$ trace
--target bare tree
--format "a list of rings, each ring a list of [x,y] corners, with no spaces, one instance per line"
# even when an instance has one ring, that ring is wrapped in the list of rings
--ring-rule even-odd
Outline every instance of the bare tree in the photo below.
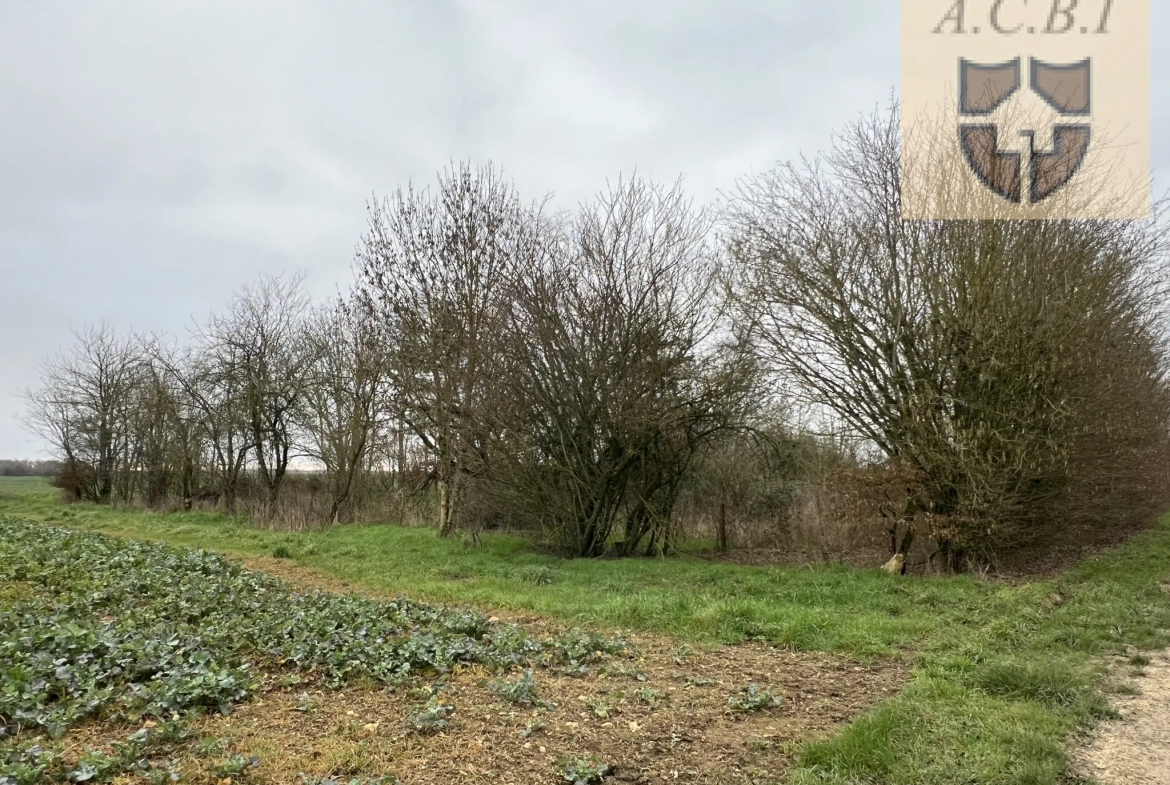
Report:
[[[42,386],[23,395],[29,404],[26,426],[53,445],[74,485],[71,490],[82,498],[99,503],[109,503],[114,496],[116,479],[129,462],[130,422],[142,360],[132,337],[120,335],[105,323],[74,333],[77,345],[44,363],[41,368]]]
[[[252,443],[248,428],[243,396],[243,384],[236,370],[238,353],[232,347],[219,345],[203,328],[198,326],[193,329],[194,345],[175,350],[162,348],[157,340],[152,346],[151,356],[179,392],[174,400],[179,410],[176,421],[183,424],[190,449],[203,448],[209,452],[208,461],[215,484],[215,495],[228,513],[235,513],[241,479]],[[183,494],[184,508],[192,507],[194,466],[189,464]]]
[[[513,421],[500,430],[512,444],[497,457],[497,475],[519,518],[539,523],[573,555],[598,556],[611,547],[626,555],[648,540],[649,552],[662,552],[670,547],[672,512],[687,470],[698,449],[717,432],[735,426],[751,385],[750,363],[730,348],[719,349],[716,332],[719,323],[714,290],[717,255],[708,242],[709,218],[693,210],[678,187],[665,189],[637,179],[624,181],[586,207],[574,223],[546,241],[542,265],[513,279],[514,311],[508,334],[508,369],[501,379],[513,404]]]
[[[385,351],[365,310],[349,302],[339,300],[316,310],[309,319],[305,331],[305,349],[308,355],[303,391],[296,409],[296,421],[305,436],[304,454],[317,460],[325,467],[330,496],[329,521],[337,523],[360,475],[366,468],[371,449],[386,415],[381,406],[385,391]]]
[[[1056,530],[1139,521],[1165,501],[1169,413],[1165,345],[1159,324],[1166,305],[1164,224],[1076,221],[901,221],[898,112],[861,120],[822,160],[792,164],[742,182],[727,211],[740,275],[734,291],[741,327],[758,346],[761,358],[814,404],[838,416],[885,453],[923,471],[927,485],[924,512],[946,563],[959,567],[968,556],[989,557],[997,548],[1052,536]]]
[[[164,379],[144,357],[135,388],[134,398],[130,405],[129,436],[121,481],[126,489],[122,494],[125,499],[130,496],[129,487],[139,486],[146,504],[156,508],[162,506],[170,493],[175,477],[174,455],[175,425],[170,418],[171,404],[169,398],[171,392]]]
[[[378,323],[387,354],[387,373],[398,411],[409,428],[435,457],[434,475],[439,491],[438,528],[443,534],[449,534],[457,517],[461,477],[480,473],[488,461],[484,411],[499,369],[498,341],[508,316],[505,282],[528,256],[537,208],[523,205],[516,192],[490,165],[477,168],[461,163],[441,172],[436,190],[417,191],[412,187],[370,207],[369,228],[361,243],[356,259],[357,297]]]
[[[166,467],[154,470],[169,475],[171,488],[186,511],[191,509],[207,455],[213,448],[218,431],[212,421],[213,408],[206,394],[207,385],[197,381],[193,354],[165,344],[156,335],[143,340],[143,354],[148,364],[146,381],[149,392],[142,404],[146,409],[141,426],[147,429],[154,446],[148,453],[158,456],[153,460],[147,460],[147,474],[151,473],[150,464]],[[157,494],[148,494],[148,498],[157,498]]]
[[[206,380],[220,388],[214,395],[233,409],[237,407],[248,437],[245,445],[237,445],[235,455],[224,458],[237,463],[230,468],[238,471],[240,456],[249,450],[256,467],[256,473],[266,492],[266,514],[273,515],[291,458],[294,444],[293,415],[304,389],[304,375],[309,362],[303,341],[303,321],[310,305],[302,290],[303,275],[290,277],[262,276],[233,297],[225,313],[212,315],[207,325],[198,331],[206,348]],[[234,429],[228,425],[225,429],[229,439]]]

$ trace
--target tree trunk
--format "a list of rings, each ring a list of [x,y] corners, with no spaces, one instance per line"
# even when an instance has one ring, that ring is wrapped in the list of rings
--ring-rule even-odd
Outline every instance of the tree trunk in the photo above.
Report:
[[[180,495],[182,499],[183,509],[186,511],[191,511],[193,504],[193,466],[189,456],[185,453],[181,463],[180,476]]]
[[[726,513],[726,503],[721,501],[719,512],[717,536],[718,538],[718,550],[725,553],[729,550]]]
[[[447,481],[442,479],[438,481],[439,498],[438,527],[440,536],[445,537],[450,534],[451,528],[450,491],[449,485]]]
[[[951,540],[947,539],[939,542],[938,553],[941,563],[948,572],[953,573],[957,573],[962,572],[964,566],[965,554],[964,550]]]
[[[406,426],[404,421],[400,419],[397,429],[397,450],[399,483],[399,487],[406,487],[406,446],[405,442]]]
[[[277,513],[277,506],[279,495],[279,484],[269,484],[267,491],[265,518],[269,521],[275,520]]]
[[[915,531],[911,525],[906,531],[896,552],[896,555],[901,555],[903,558],[901,570],[901,574],[905,575],[907,572],[909,556],[909,552],[915,537]]]

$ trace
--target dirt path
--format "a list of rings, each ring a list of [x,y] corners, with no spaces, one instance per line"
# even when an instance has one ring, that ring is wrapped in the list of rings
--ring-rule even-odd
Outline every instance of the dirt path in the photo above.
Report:
[[[1135,681],[1140,694],[1115,701],[1115,707],[1121,715],[1120,719],[1105,724],[1095,740],[1080,756],[1084,773],[1096,778],[1106,785],[1170,785],[1170,653],[1162,652],[1153,656],[1149,665],[1145,667],[1145,675]]]

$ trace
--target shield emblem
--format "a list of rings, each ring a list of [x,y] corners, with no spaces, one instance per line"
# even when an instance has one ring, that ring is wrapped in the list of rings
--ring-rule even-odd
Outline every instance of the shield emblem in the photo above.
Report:
[[[1090,91],[1091,63],[1089,59],[1067,65],[1054,65],[1031,57],[1030,64],[1031,88],[1046,101],[1058,112],[1064,115],[1089,115],[1091,108]]]
[[[1005,63],[994,65],[985,65],[972,62],[965,59],[960,59],[960,113],[970,115],[988,115],[1010,98],[1021,86],[1021,60],[1017,58]]]
[[[1003,152],[999,150],[999,129],[993,125],[965,125],[960,128],[960,138],[965,158],[971,169],[988,188],[998,195],[1014,203],[1019,203],[1021,198],[1021,155],[1016,152]]]
[[[1030,194],[1032,202],[1039,202],[1046,199],[1071,180],[1081,166],[1087,154],[1091,137],[1091,128],[1087,125],[1059,125],[1054,128],[1053,135],[1055,144],[1052,152],[1037,152],[1033,147],[1031,157],[1031,181]]]
[[[1035,131],[1023,131],[1029,139],[1029,161],[1027,170],[1030,175],[1029,200],[1033,204],[1049,198],[1074,177],[1086,158],[1092,136],[1089,124],[1056,124],[1053,128],[1053,151],[1037,151],[1035,144]],[[968,166],[992,192],[1013,203],[1021,203],[1024,166],[1020,152],[999,150],[1000,130],[995,124],[985,122],[959,125],[960,144]],[[1070,64],[1053,64],[1030,57],[1029,78],[1031,89],[1060,115],[1085,117],[1091,113],[1091,63],[1089,59]],[[960,115],[988,117],[1021,88],[1021,58],[989,66],[960,58]]]

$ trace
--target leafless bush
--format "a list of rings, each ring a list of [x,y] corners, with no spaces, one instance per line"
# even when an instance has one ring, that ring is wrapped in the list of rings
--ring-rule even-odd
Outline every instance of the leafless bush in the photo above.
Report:
[[[788,166],[743,182],[728,211],[741,275],[734,290],[742,328],[751,335],[763,361],[815,405],[833,413],[884,452],[922,472],[926,491],[922,501],[944,561],[958,568],[971,558],[990,560],[998,549],[1074,535],[1078,529],[1141,525],[1167,503],[1170,405],[1166,381],[1165,310],[1165,223],[1122,222],[903,221],[900,216],[898,118],[895,112],[858,123],[823,160]]]
[[[94,472],[91,467],[76,460],[66,460],[52,477],[51,484],[61,490],[62,500],[67,504],[74,504],[85,499],[88,489],[94,487]]]
[[[106,324],[75,333],[76,345],[42,364],[42,386],[24,393],[28,408],[26,425],[51,444],[67,467],[62,477],[68,493],[87,501],[110,503],[117,489],[116,482],[132,461],[131,419],[134,413],[134,399],[142,368],[142,360],[133,337],[119,334]]]
[[[680,501],[680,525],[689,536],[714,540],[720,552],[736,548],[761,549],[782,549],[790,546],[793,518],[801,508],[814,482],[839,458],[830,446],[811,436],[797,432],[780,411],[770,407],[753,427],[733,430],[714,441],[695,463],[688,475]]]
[[[311,472],[291,472],[286,475],[281,492],[274,506],[270,501],[263,481],[245,483],[238,501],[238,510],[243,517],[267,529],[292,532],[317,531],[331,524],[328,514],[331,504],[331,496],[328,489],[329,482],[323,473]]]
[[[790,530],[790,543],[794,550],[812,558],[827,561],[843,561],[869,566],[881,563],[896,553],[908,554],[917,542],[917,555],[931,552],[928,536],[930,522],[921,511],[923,488],[921,474],[917,469],[897,460],[874,463],[843,462],[827,468],[807,485],[792,519]],[[925,534],[915,538],[920,530]]]
[[[513,277],[511,295],[515,304],[506,330],[505,367],[498,432],[504,436],[488,474],[500,504],[521,527],[543,530],[564,552],[578,556],[596,556],[609,551],[627,555],[642,545],[655,554],[671,549],[673,513],[687,471],[696,455],[712,437],[737,425],[750,396],[754,366],[731,346],[717,342],[718,314],[713,286],[717,257],[708,243],[708,217],[691,209],[678,188],[664,189],[640,180],[623,181],[585,208],[572,225],[548,228],[539,264]]]

